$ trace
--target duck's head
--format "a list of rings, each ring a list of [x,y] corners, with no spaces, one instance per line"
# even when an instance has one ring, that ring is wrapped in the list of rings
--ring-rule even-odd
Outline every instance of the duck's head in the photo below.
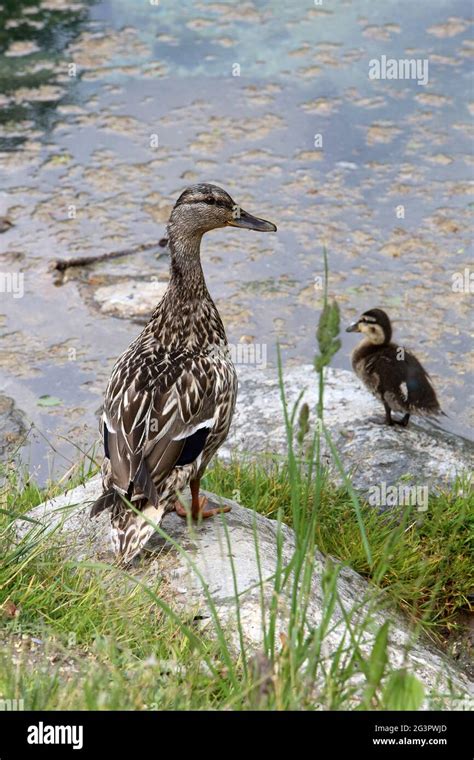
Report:
[[[373,309],[363,313],[358,320],[346,328],[346,332],[360,332],[364,334],[370,343],[377,345],[384,345],[390,342],[392,335],[392,330],[390,321],[388,316],[382,309]]]
[[[179,228],[180,232],[201,235],[210,230],[229,226],[265,232],[276,231],[276,226],[272,223],[252,215],[238,206],[228,193],[221,188],[215,185],[205,183],[189,186],[179,197],[173,209],[170,219],[170,227]]]

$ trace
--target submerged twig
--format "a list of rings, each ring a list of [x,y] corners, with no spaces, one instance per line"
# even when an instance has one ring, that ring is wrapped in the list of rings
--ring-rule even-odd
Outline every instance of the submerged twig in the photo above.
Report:
[[[63,272],[68,268],[75,267],[86,266],[97,262],[134,254],[157,247],[166,247],[168,241],[165,237],[156,242],[144,243],[129,248],[117,251],[113,251],[91,256],[74,257],[67,259],[59,259],[51,262],[49,270]]]

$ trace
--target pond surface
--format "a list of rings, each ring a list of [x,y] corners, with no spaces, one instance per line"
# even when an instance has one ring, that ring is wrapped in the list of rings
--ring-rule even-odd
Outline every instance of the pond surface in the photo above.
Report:
[[[323,246],[329,254],[330,292],[340,303],[343,326],[368,307],[382,306],[391,315],[399,342],[413,348],[432,374],[446,413],[444,428],[470,438],[473,419],[470,338],[472,299],[468,284],[472,263],[472,58],[474,54],[469,0],[437,0],[427,3],[370,0],[313,2],[166,2],[156,5],[132,0],[15,2],[2,1],[0,13],[0,218],[1,273],[7,285],[0,294],[0,416],[0,449],[15,446],[30,423],[35,425],[21,454],[40,480],[64,470],[97,436],[97,415],[112,363],[140,329],[138,323],[104,314],[93,297],[98,288],[115,283],[166,278],[167,259],[153,250],[71,271],[59,286],[48,268],[50,260],[112,251],[161,239],[174,200],[187,184],[206,180],[226,187],[239,205],[278,224],[278,235],[263,236],[232,229],[206,235],[203,262],[209,288],[220,309],[231,343],[248,342],[266,346],[268,363],[275,363],[277,341],[286,364],[310,362],[315,352],[315,330],[322,302]],[[414,79],[369,79],[369,60],[383,57],[429,60],[429,81],[425,86]],[[335,366],[349,369],[354,336],[344,334]],[[456,272],[465,285],[453,289]]]

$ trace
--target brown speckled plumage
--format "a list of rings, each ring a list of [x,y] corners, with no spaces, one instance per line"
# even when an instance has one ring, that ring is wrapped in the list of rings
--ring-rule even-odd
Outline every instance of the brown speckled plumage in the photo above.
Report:
[[[346,329],[350,332],[362,332],[365,337],[352,353],[352,365],[355,372],[365,385],[384,405],[387,425],[397,424],[406,427],[411,414],[428,415],[436,415],[442,413],[429,375],[414,355],[403,347],[391,342],[392,330],[389,318],[385,312],[380,309],[373,309],[364,313],[354,324]],[[404,414],[402,420],[394,420],[391,415],[392,411]]]
[[[227,437],[235,405],[237,390],[236,373],[228,352],[225,330],[216,307],[207,289],[200,261],[201,236],[208,230],[229,225],[267,231],[276,229],[272,224],[251,216],[236,207],[229,195],[216,186],[203,184],[190,187],[179,198],[173,210],[168,227],[171,261],[169,286],[144,330],[115,363],[106,391],[101,427],[105,451],[103,470],[103,494],[92,507],[91,517],[107,507],[111,509],[112,537],[115,552],[125,562],[130,561],[146,543],[155,529],[141,515],[159,525],[164,515],[174,509],[177,496],[190,482],[198,482],[212,457]],[[127,501],[131,502],[140,514],[129,507]]]

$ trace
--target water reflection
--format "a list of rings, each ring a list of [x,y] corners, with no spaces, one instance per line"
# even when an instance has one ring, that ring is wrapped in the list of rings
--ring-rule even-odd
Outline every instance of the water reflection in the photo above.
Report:
[[[0,150],[14,150],[24,143],[33,130],[48,132],[53,127],[56,106],[71,80],[67,65],[66,50],[71,41],[80,34],[93,2],[81,3],[51,1],[47,2],[16,0],[3,0],[0,7]]]

